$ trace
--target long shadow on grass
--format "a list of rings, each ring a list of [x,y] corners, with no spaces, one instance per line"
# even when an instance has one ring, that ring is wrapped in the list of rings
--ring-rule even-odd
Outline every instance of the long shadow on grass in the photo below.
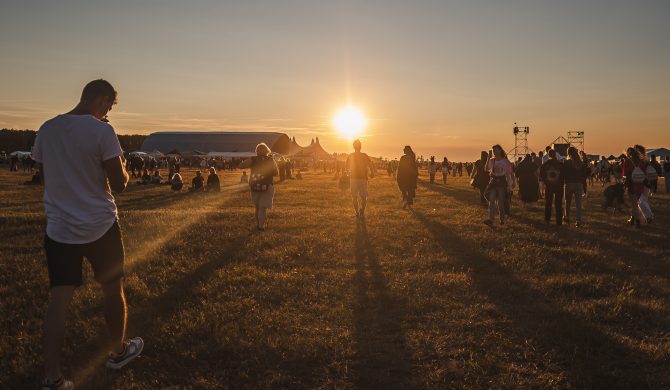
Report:
[[[461,238],[445,225],[422,214],[415,211],[414,215],[431,233],[439,244],[455,264],[472,268],[473,286],[482,294],[486,296],[515,323],[521,333],[519,337],[532,337],[565,372],[571,386],[594,388],[637,388],[644,387],[659,388],[668,385],[668,377],[663,372],[661,363],[651,360],[642,353],[629,349],[581,318],[566,311],[554,304],[498,263],[477,249],[479,243],[470,242]]]
[[[355,244],[356,271],[353,282],[357,300],[353,312],[358,350],[354,366],[356,383],[361,388],[396,389],[404,389],[412,386],[410,356],[401,324],[405,316],[404,305],[389,290],[376,254],[370,242],[365,221],[359,218],[356,229]]]
[[[151,371],[161,370],[160,366],[171,367],[180,366],[189,362],[176,362],[169,360],[174,356],[179,356],[178,351],[160,347],[166,344],[173,348],[179,348],[180,344],[167,343],[163,340],[170,335],[161,334],[161,326],[177,313],[181,307],[194,299],[194,289],[212,277],[216,271],[230,264],[235,255],[244,247],[248,239],[254,233],[250,231],[234,238],[222,244],[221,255],[202,263],[170,284],[169,288],[162,294],[141,302],[141,306],[130,307],[128,321],[128,336],[141,335],[147,343],[147,347],[143,354],[144,362],[140,359],[135,365],[142,365],[144,369]],[[114,385],[117,375],[111,374],[98,363],[95,369],[95,374],[87,375],[81,385],[86,388],[108,388]],[[220,216],[215,214],[208,217],[203,223],[220,220]],[[160,250],[168,255],[173,249],[169,245]],[[196,341],[207,343],[206,339]],[[85,362],[81,361],[76,365],[80,366]],[[193,342],[192,339],[185,342]]]

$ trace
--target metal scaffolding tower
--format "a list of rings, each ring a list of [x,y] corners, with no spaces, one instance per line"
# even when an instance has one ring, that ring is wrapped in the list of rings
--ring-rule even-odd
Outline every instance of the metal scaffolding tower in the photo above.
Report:
[[[576,148],[581,151],[584,151],[584,131],[580,130],[576,130],[578,131],[568,131],[568,136],[567,140],[570,145]]]
[[[525,157],[525,155],[529,153],[528,142],[529,127],[518,126],[516,123],[514,123],[513,132],[515,136],[515,147],[508,153],[508,157],[512,162],[516,162],[518,159],[518,157]]]

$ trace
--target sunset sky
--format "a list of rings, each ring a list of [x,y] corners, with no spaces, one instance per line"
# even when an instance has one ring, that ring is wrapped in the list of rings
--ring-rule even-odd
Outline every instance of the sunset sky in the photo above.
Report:
[[[97,77],[109,80],[120,92],[119,103],[109,115],[119,134],[146,133],[162,130],[223,130],[282,131],[306,144],[317,135],[328,151],[349,151],[349,141],[334,131],[331,120],[340,107],[351,103],[367,116],[367,127],[362,137],[364,152],[396,158],[407,143],[419,154],[473,160],[482,149],[499,142],[508,150],[513,146],[512,123],[531,127],[530,146],[536,151],[570,130],[585,130],[587,153],[615,153],[636,142],[651,147],[670,145],[670,1],[618,0],[438,1],[298,1],[278,0],[214,1],[139,0],[89,1],[2,1],[0,18],[0,128],[37,128],[47,119],[74,106],[85,83]]]

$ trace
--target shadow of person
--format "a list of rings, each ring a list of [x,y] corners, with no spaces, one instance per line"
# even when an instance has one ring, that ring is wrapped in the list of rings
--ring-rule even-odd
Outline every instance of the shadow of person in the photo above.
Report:
[[[406,344],[402,323],[405,317],[404,304],[388,289],[388,283],[382,271],[377,257],[369,238],[365,221],[358,218],[355,239],[355,273],[353,281],[355,296],[353,315],[357,347],[356,360],[354,364],[355,380],[359,388],[400,389],[412,387],[411,357]]]
[[[447,255],[451,264],[469,267],[473,278],[472,285],[481,294],[488,297],[504,315],[512,320],[514,328],[509,330],[510,334],[524,340],[530,338],[546,353],[547,358],[560,365],[565,372],[570,387],[603,388],[660,388],[667,385],[668,376],[660,369],[662,363],[620,342],[585,319],[561,307],[507,268],[498,260],[490,257],[479,249],[481,243],[464,239],[438,220],[415,210],[413,216],[425,226]]]

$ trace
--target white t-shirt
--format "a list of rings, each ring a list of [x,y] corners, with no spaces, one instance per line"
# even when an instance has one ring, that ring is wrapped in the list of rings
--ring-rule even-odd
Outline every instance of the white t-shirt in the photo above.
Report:
[[[35,160],[43,164],[44,180],[44,205],[47,218],[47,235],[54,241],[71,244],[80,244],[93,242],[103,236],[109,229],[117,218],[117,209],[109,187],[103,161],[123,155],[120,144],[112,126],[89,115],[66,115],[58,116],[44,123],[39,129],[32,152]]]

